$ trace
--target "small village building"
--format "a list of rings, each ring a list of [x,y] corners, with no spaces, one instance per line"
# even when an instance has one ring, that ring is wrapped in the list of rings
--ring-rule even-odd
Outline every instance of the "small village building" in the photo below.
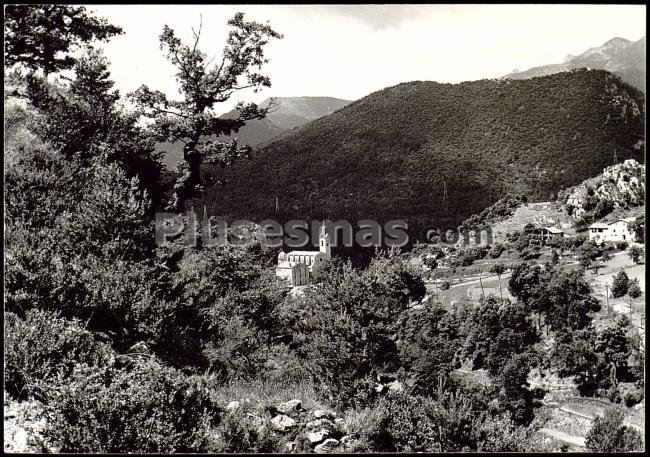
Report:
[[[278,263],[276,269],[276,277],[283,279],[292,287],[305,285],[310,283],[312,279],[318,279],[322,273],[322,269],[331,258],[331,250],[330,241],[324,225],[322,225],[319,240],[319,251],[293,251],[286,253],[282,250],[278,255]]]
[[[564,231],[556,227],[551,226],[551,227],[540,228],[536,228],[533,232],[533,236],[538,240],[540,244],[545,245],[549,241],[556,238],[564,238],[565,236]]]
[[[600,244],[604,242],[635,241],[636,237],[631,225],[635,220],[634,216],[629,218],[620,219],[607,223],[602,222],[592,224],[589,228],[589,240]]]

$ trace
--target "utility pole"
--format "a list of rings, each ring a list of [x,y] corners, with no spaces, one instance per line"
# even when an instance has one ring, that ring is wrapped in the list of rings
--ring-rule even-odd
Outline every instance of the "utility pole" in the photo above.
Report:
[[[606,303],[607,315],[609,318],[610,313],[609,302],[609,285],[607,282],[606,287]]]

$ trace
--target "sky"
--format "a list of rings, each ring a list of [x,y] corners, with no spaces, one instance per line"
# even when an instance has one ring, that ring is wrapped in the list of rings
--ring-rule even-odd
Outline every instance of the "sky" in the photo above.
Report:
[[[174,98],[177,94],[173,67],[166,60],[159,47],[158,37],[165,23],[173,28],[180,38],[189,42],[202,17],[203,26],[199,48],[211,57],[221,55],[228,29],[226,22],[238,11],[245,13],[245,19],[266,22],[285,37],[281,40],[273,40],[266,46],[266,55],[270,60],[264,70],[271,78],[272,86],[258,93],[240,92],[223,105],[222,113],[232,109],[238,100],[260,102],[269,97],[294,96],[327,96],[354,100],[389,86],[413,80],[430,80],[446,83],[500,77],[516,69],[523,70],[536,66],[562,62],[568,54],[578,55],[617,36],[635,41],[646,35],[645,5],[379,5],[90,5],[88,9],[122,27],[126,33],[102,44],[118,89],[124,94],[135,90],[143,83]]]

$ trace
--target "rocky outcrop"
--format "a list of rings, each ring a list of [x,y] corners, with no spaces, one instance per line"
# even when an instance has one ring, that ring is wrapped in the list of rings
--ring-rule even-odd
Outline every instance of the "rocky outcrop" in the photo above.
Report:
[[[575,219],[583,218],[587,215],[593,215],[597,219],[604,217],[607,213],[619,208],[626,209],[644,204],[645,194],[645,165],[631,159],[621,163],[605,168],[602,174],[587,180],[579,185],[566,190],[560,194],[560,200],[564,203],[567,213]]]
[[[228,414],[239,415],[254,428],[261,427],[266,423],[274,435],[283,441],[282,447],[283,452],[296,453],[312,452],[317,453],[349,452],[354,450],[359,442],[349,434],[346,422],[336,411],[322,408],[311,410],[305,409],[300,399],[293,399],[281,403],[269,405],[254,405],[247,399],[231,401],[225,406],[225,410]],[[379,378],[388,383],[398,382],[391,376]]]

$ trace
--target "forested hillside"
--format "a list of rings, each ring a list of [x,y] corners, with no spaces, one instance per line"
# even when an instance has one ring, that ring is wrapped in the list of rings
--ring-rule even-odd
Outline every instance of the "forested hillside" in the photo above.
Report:
[[[234,135],[219,137],[219,140],[226,141],[236,137],[241,144],[255,146],[269,141],[290,129],[301,126],[311,121],[327,115],[347,105],[351,101],[328,97],[281,97],[272,99],[267,99],[260,104],[260,108],[264,109],[273,104],[270,112],[262,119],[255,119],[248,122]],[[177,162],[182,159],[183,151],[182,144],[165,142],[158,145],[157,149],[164,152],[162,161],[171,169]],[[236,108],[220,117],[227,119],[235,119],[240,115]]]
[[[212,214],[257,220],[269,217],[287,220],[293,218],[375,218],[381,221],[406,218],[416,234],[422,226],[450,227],[480,211],[508,193],[527,196],[530,201],[554,199],[558,191],[599,173],[607,166],[630,158],[643,161],[644,98],[642,93],[606,71],[576,70],[529,80],[484,80],[451,85],[418,81],[397,85],[372,94],[331,115],[283,135],[246,160],[228,168],[211,170],[227,184],[213,187],[193,205],[206,205]],[[279,211],[274,211],[277,196]]]

